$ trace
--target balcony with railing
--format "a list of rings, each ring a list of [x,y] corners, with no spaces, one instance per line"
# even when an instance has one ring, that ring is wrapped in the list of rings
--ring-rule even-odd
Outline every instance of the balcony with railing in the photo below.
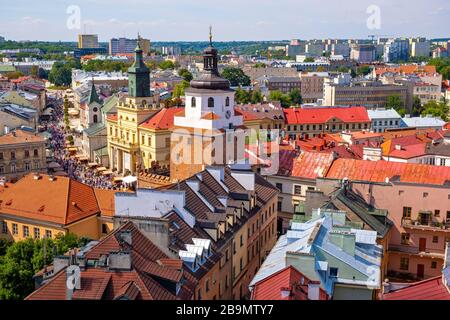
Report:
[[[450,219],[439,220],[433,216],[431,212],[419,212],[417,219],[406,218],[402,218],[402,226],[405,228],[424,231],[428,230],[433,231],[439,231],[450,232]]]
[[[424,257],[435,258],[444,259],[445,254],[445,250],[432,249],[428,248],[422,249],[417,246],[415,246],[404,244],[396,245],[390,244],[389,247],[388,251],[391,253],[399,253],[420,256],[420,257]]]

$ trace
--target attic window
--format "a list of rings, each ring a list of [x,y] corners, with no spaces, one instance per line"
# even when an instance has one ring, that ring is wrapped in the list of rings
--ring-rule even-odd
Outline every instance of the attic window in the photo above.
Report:
[[[9,200],[4,204],[9,206],[12,205],[12,200],[13,199]]]
[[[39,212],[43,212],[45,208],[45,205],[42,205],[38,210]]]

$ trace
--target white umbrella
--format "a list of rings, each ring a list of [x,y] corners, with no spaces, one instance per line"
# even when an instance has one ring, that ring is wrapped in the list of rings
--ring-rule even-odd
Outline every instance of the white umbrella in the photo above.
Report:
[[[125,177],[121,180],[125,183],[129,184],[137,181],[137,177],[131,176],[127,176]]]

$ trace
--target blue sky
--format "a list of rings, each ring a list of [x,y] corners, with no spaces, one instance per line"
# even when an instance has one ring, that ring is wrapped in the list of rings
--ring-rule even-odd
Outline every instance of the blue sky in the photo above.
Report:
[[[213,25],[215,41],[246,40],[276,40],[296,38],[304,39],[323,38],[366,38],[371,34],[390,36],[407,36],[450,37],[450,0],[278,0],[121,0],[16,0],[0,5],[0,35],[8,39],[25,40],[49,40],[76,41],[77,34],[84,31],[99,34],[99,41],[107,41],[112,37],[124,36],[134,37],[139,31],[143,37],[149,38],[153,41],[188,41],[207,40],[209,23]],[[371,4],[380,7],[381,30],[369,30],[366,22],[370,15],[366,11]],[[69,29],[66,24],[69,16],[66,12],[70,5],[79,6],[81,20],[80,29]]]

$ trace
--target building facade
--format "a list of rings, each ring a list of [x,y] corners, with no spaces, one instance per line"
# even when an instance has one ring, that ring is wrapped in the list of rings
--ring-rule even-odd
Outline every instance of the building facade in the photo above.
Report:
[[[5,177],[7,180],[14,181],[31,172],[41,172],[47,169],[45,142],[46,143],[45,139],[27,131],[18,129],[0,137],[0,176]]]

